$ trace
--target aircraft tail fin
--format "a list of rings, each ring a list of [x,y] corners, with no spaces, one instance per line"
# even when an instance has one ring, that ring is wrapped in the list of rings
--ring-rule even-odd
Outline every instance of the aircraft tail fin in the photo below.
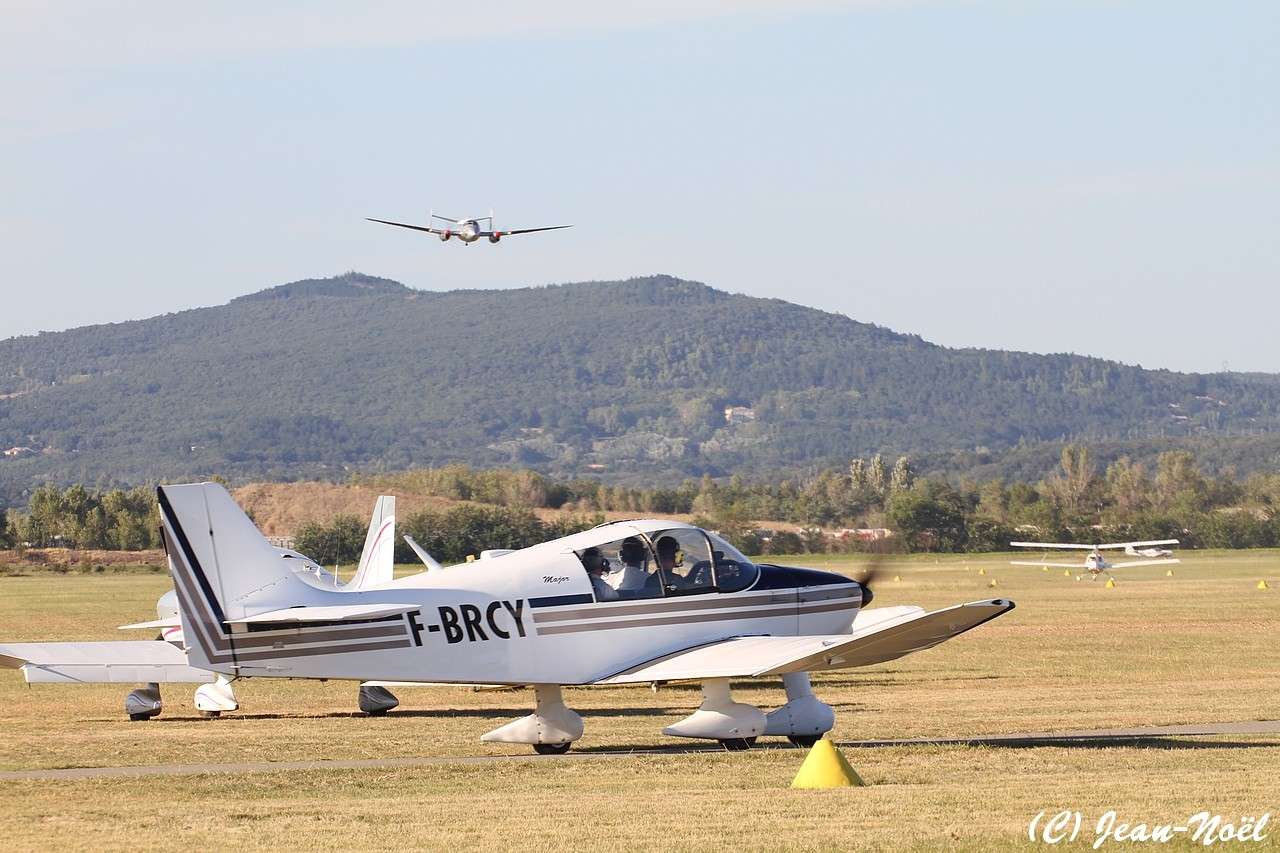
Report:
[[[355,575],[345,588],[352,590],[360,590],[392,581],[394,574],[395,522],[395,496],[383,495],[376,499],[360,561]]]
[[[192,665],[216,671],[235,671],[236,657],[229,623],[261,612],[320,603],[330,596],[297,576],[287,560],[281,560],[279,551],[270,545],[224,487],[212,482],[157,487],[166,552],[177,595],[184,637]]]

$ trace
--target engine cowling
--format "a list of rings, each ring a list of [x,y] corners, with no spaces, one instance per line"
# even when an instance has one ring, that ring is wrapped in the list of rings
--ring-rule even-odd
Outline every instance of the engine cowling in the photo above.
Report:
[[[446,230],[441,231],[439,236],[441,241],[448,241],[452,235],[451,231],[446,229]]]
[[[488,238],[489,242],[494,244],[498,243],[501,237],[501,232],[495,232],[490,234]]]

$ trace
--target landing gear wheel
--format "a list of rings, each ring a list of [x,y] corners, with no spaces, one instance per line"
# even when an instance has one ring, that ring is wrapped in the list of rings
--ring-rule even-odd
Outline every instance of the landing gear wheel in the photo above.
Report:
[[[199,713],[204,718],[209,719],[218,718],[222,712],[217,710],[208,711],[201,710]]]
[[[789,735],[788,740],[794,745],[800,747],[809,748],[815,745],[817,741],[821,739],[821,735]]]
[[[149,719],[155,715],[148,713],[132,713],[128,715],[131,721],[144,721]]]
[[[389,709],[379,709],[377,710],[372,710],[364,712],[368,716],[380,717],[385,716],[388,714]]]
[[[741,751],[748,750],[757,738],[752,737],[750,738],[740,738],[720,739],[719,742],[726,751]]]
[[[533,744],[533,748],[536,753],[542,755],[562,755],[568,752],[573,742],[566,742],[558,744],[547,744],[541,743],[537,744]]]

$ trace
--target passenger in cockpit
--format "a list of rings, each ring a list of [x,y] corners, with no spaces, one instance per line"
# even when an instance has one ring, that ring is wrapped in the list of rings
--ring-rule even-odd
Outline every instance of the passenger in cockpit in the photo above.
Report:
[[[607,583],[604,576],[608,570],[608,563],[597,548],[591,547],[583,551],[580,558],[588,574],[597,601],[614,600],[619,598],[618,592]]]
[[[616,591],[637,591],[643,589],[648,576],[643,567],[645,562],[646,550],[644,543],[638,537],[628,537],[620,544],[619,557],[622,566],[609,574],[604,580]]]

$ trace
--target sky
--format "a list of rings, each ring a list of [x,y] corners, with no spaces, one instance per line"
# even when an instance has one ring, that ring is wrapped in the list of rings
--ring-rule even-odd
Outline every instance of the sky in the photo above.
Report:
[[[1086,353],[1157,369],[1280,371],[1280,4],[1273,2],[1048,2],[779,0],[442,4],[414,2],[228,4],[5,0],[0,65],[0,338],[212,305],[278,283],[357,270],[425,289],[500,288],[667,273],[735,292],[787,299],[953,346]],[[574,229],[467,246],[364,221],[366,217],[422,222],[430,210],[461,217],[493,210],[500,228],[574,223]]]

